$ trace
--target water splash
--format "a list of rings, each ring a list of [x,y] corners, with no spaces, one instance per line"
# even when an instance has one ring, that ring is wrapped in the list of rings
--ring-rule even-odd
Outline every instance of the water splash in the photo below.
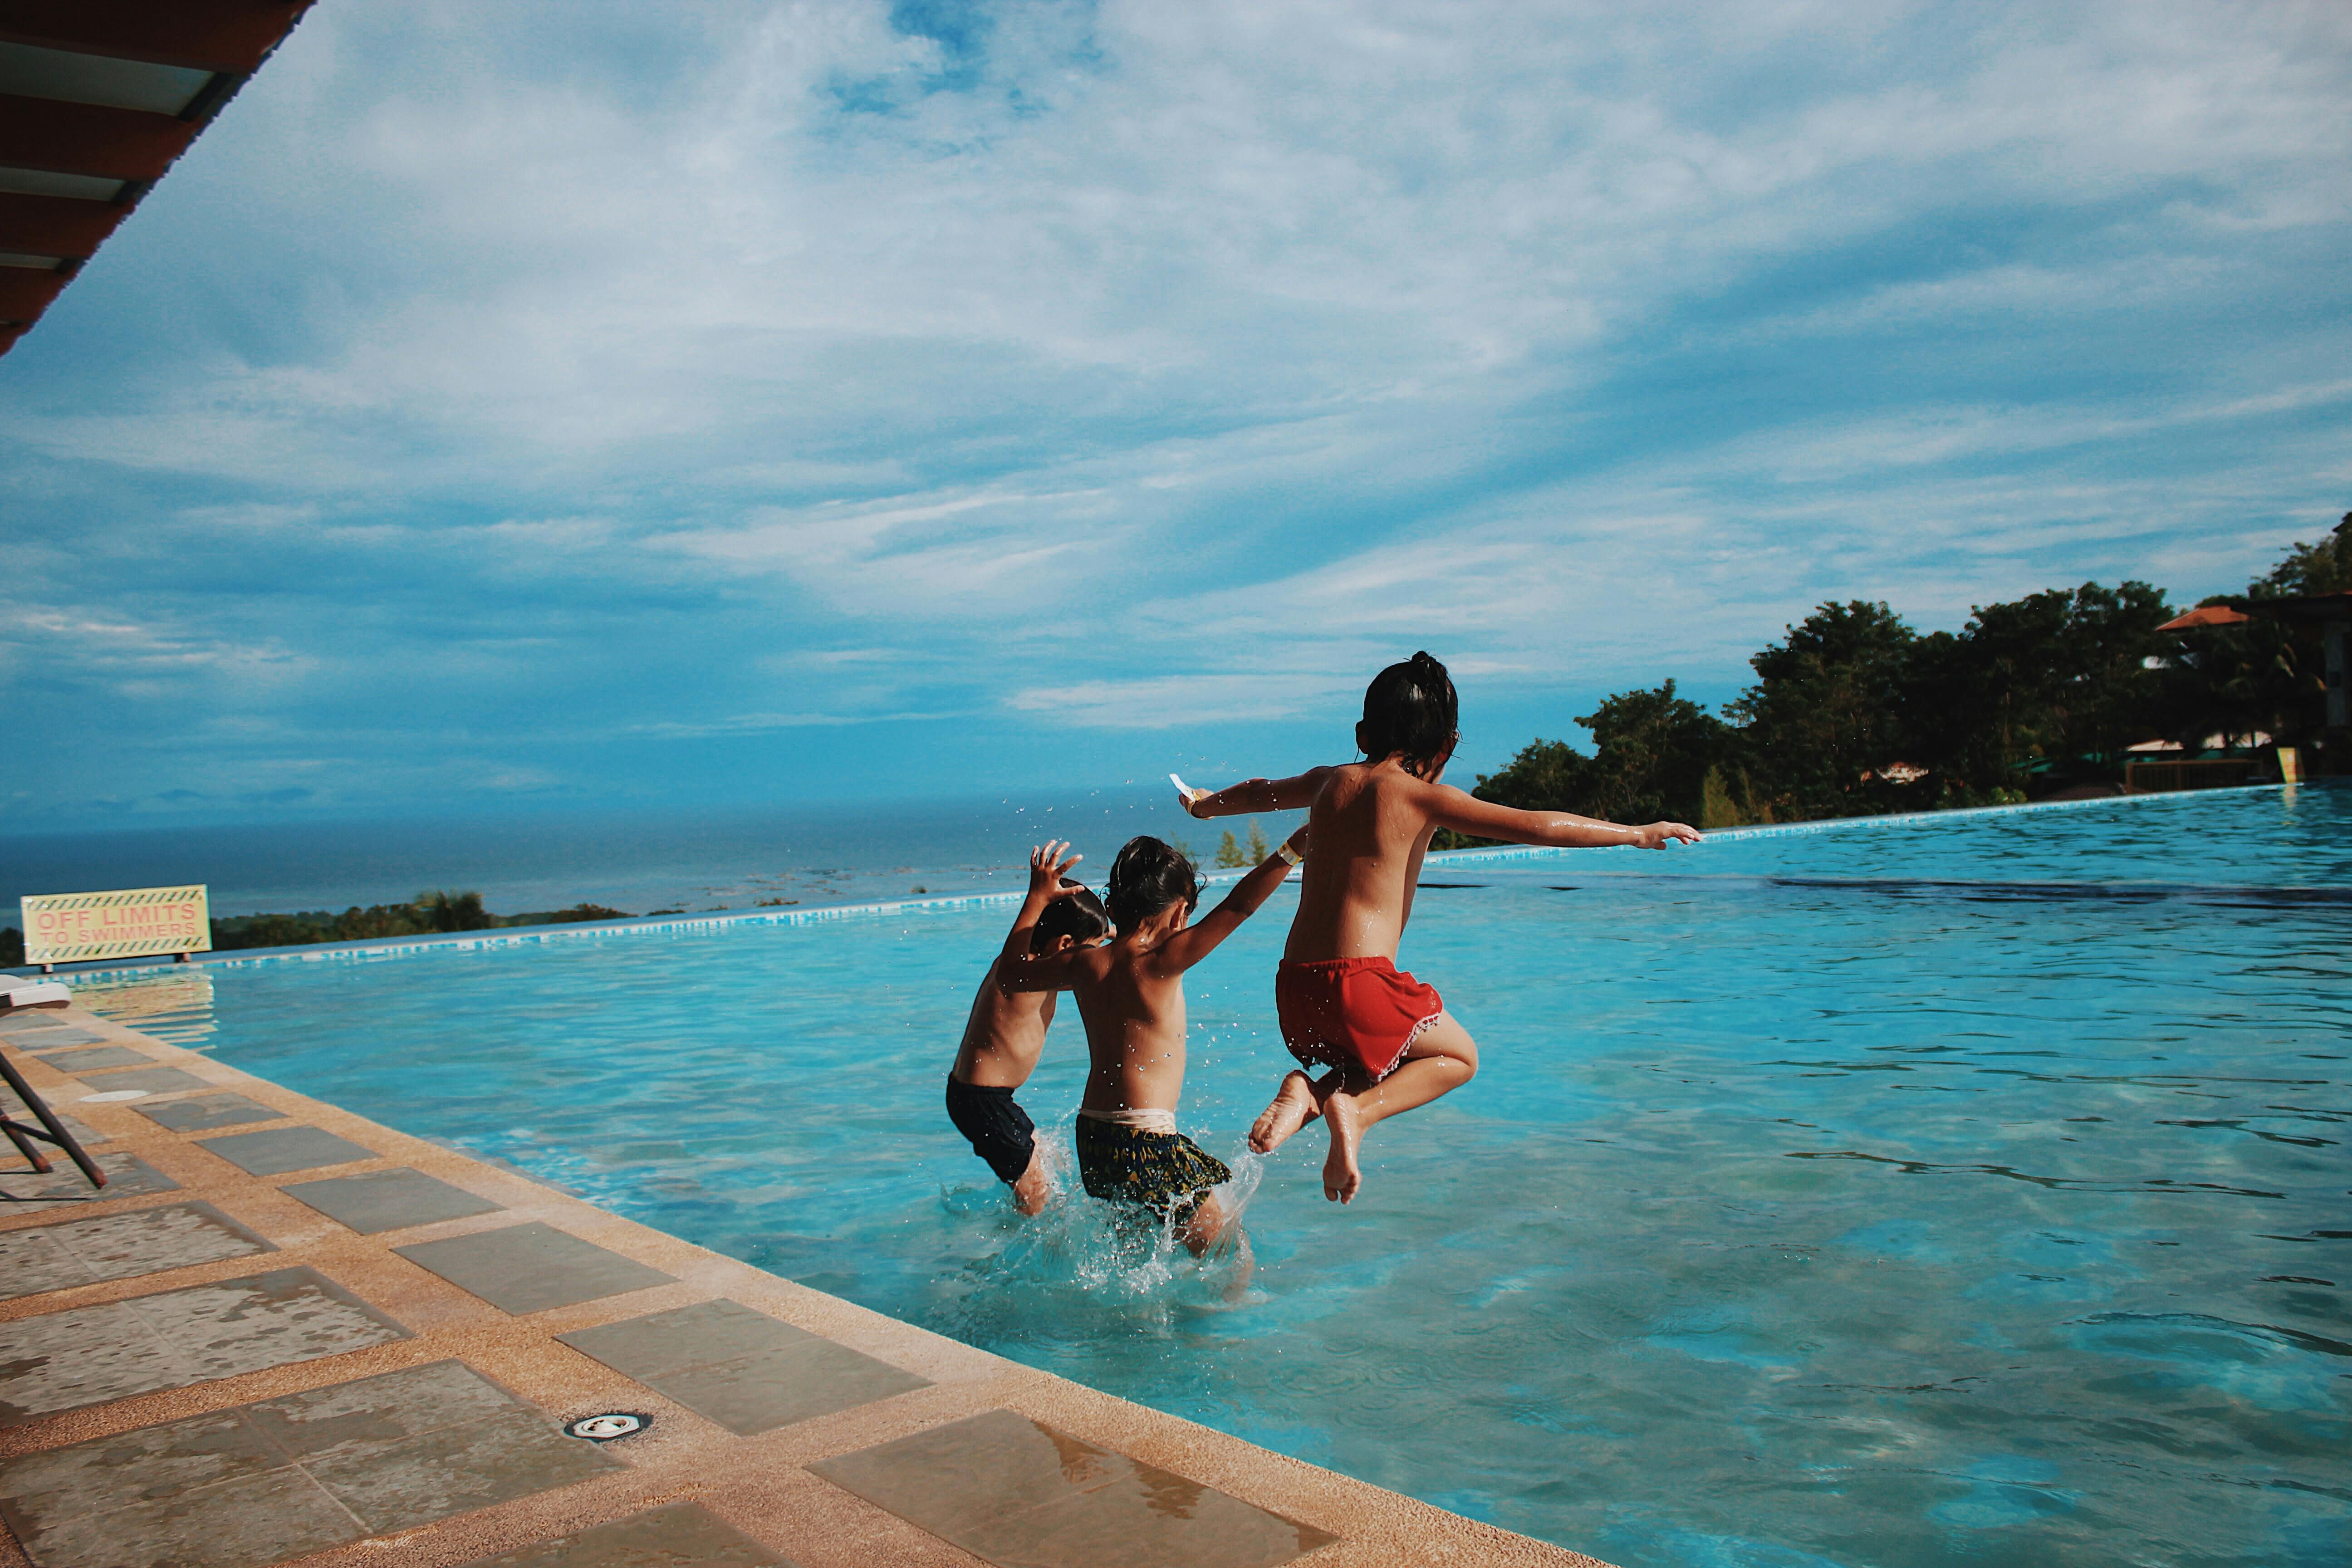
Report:
[[[1246,1289],[1253,1262],[1242,1220],[1265,1175],[1263,1157],[1243,1152],[1231,1163],[1232,1179],[1212,1190],[1225,1220],[1211,1250],[1196,1259],[1186,1247],[1177,1219],[1090,1197],[1083,1189],[1069,1145],[1041,1130],[1037,1148],[1056,1192],[1041,1214],[1024,1218],[1013,1209],[1002,1185],[942,1187],[940,1205],[963,1245],[960,1266],[935,1279],[928,1325],[966,1339],[1031,1333],[1045,1318],[1093,1335],[1109,1328],[1147,1339],[1170,1332],[1181,1319],[1265,1299]]]

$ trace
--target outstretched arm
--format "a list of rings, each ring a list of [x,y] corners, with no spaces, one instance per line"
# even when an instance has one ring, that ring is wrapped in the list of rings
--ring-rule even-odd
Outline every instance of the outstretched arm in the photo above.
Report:
[[[1196,818],[1308,808],[1331,770],[1328,766],[1312,769],[1304,773],[1282,780],[1250,779],[1213,792],[1199,791],[1180,797],[1188,812]]]
[[[1064,872],[1083,857],[1069,853],[1066,841],[1054,841],[1034,849],[1030,860],[1031,874],[1028,890],[995,965],[999,987],[1006,991],[1059,990],[1069,986],[1070,960],[1089,950],[1078,949],[1060,953],[1034,954],[1031,949],[1034,931],[1048,904],[1076,889],[1078,884],[1065,881]]]
[[[1699,842],[1702,835],[1685,824],[1664,820],[1639,826],[1624,826],[1562,812],[1526,811],[1484,801],[1453,786],[1433,784],[1430,817],[1439,826],[1472,836],[1531,845],[1567,847],[1593,847],[1623,845],[1656,849],[1673,841]]]
[[[1264,903],[1303,856],[1308,829],[1303,825],[1285,843],[1234,885],[1223,900],[1205,917],[1175,934],[1154,954],[1162,969],[1181,972],[1202,960]]]

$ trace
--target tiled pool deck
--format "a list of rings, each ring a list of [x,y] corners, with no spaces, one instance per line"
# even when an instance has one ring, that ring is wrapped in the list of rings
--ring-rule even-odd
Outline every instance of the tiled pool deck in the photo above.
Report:
[[[1006,1568],[1247,1568],[1301,1561],[1318,1568],[1488,1563],[1594,1564],[1594,1560],[1472,1521],[893,1321],[604,1212],[561,1193],[75,1010],[0,1017],[0,1043],[38,1093],[86,1131],[110,1184],[94,1192],[62,1157],[47,1177],[0,1163],[0,1565],[74,1568],[270,1564],[733,1565],[1000,1564]],[[614,1410],[652,1417],[645,1431],[602,1445],[563,1435],[566,1421]]]

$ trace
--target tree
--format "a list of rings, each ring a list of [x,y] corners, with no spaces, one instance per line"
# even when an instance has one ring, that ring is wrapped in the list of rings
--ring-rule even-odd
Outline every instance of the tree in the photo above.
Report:
[[[1263,862],[1269,853],[1268,844],[1257,821],[1254,817],[1249,824],[1249,833],[1247,842],[1247,864],[1255,866]]]
[[[1563,812],[1627,822],[1646,822],[1664,818],[1697,822],[1707,815],[1707,781],[1713,773],[1718,794],[1726,790],[1726,768],[1736,770],[1735,735],[1727,725],[1678,694],[1671,679],[1657,688],[1616,693],[1575,721],[1592,730],[1597,753],[1590,758],[1567,742],[1535,740],[1496,773],[1479,775],[1472,792],[1478,798],[1524,810]],[[1737,821],[1738,812],[1719,802],[1717,816]],[[1439,848],[1469,842],[1449,836]]]
[[[2116,766],[2123,748],[2161,731],[2165,712],[2162,682],[2146,665],[2161,649],[2156,628],[2173,615],[2160,590],[2142,582],[2127,581],[2113,591],[2092,582],[2073,590],[2050,590],[2011,602],[1978,606],[1958,639],[1921,639],[1906,703],[1916,714],[1941,718],[1934,731],[1922,733],[1922,751],[1981,788],[2019,785],[2030,767],[2063,774],[2080,770],[2088,758],[2101,771]]]
[[[2239,681],[2246,706],[2238,710],[2246,717],[2227,728],[2267,730],[2284,743],[2308,745],[2324,741],[2326,700],[2324,632],[2317,624],[2283,622],[2263,618],[2240,629],[2231,642],[2241,647]],[[2352,592],[2352,512],[2347,512],[2328,537],[2315,543],[2297,542],[2272,571],[2250,584],[2246,598],[2250,605],[2263,599]]]
[[[1568,743],[1537,739],[1520,750],[1506,766],[1494,774],[1477,774],[1471,793],[1477,798],[1525,810],[1581,812],[1591,761]],[[1433,837],[1432,847],[1443,850],[1495,842],[1441,828]]]
[[[494,917],[486,912],[479,891],[467,891],[452,895],[438,889],[419,894],[413,906],[425,929],[438,932],[446,932],[487,929],[494,923]]]
[[[1844,605],[1826,604],[1749,660],[1760,679],[1726,710],[1741,730],[1748,763],[1762,798],[1758,806],[1782,819],[1864,814],[1889,808],[1892,788],[1877,779],[1877,770],[1898,759],[1906,739],[1902,700],[1914,633],[1885,604],[1854,600]]]
[[[1677,695],[1671,678],[1655,689],[1618,693],[1602,700],[1592,713],[1577,718],[1595,734],[1596,754],[1584,772],[1585,787],[1579,813],[1631,824],[1669,819],[1696,823],[1706,815],[1706,780],[1711,771],[1717,772],[1717,788],[1723,787],[1721,767],[1728,759],[1734,732],[1720,720]]]
[[[1252,864],[1232,830],[1224,830],[1215,855],[1215,865],[1221,868],[1243,867]]]
[[[2255,598],[2352,592],[2352,512],[2346,513],[2328,537],[2314,544],[2297,542],[2272,571],[2250,584],[2249,596]]]
[[[1494,774],[1479,774],[1471,793],[1478,798],[1523,810],[1579,811],[1591,788],[1591,760],[1564,742],[1549,742],[1538,737],[1516,754],[1509,763]]]

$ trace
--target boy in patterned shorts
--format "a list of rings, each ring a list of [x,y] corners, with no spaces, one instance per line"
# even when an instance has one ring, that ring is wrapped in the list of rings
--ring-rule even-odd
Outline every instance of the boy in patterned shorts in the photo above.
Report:
[[[1063,896],[1063,874],[1075,860],[1065,843],[1049,843],[1033,853],[1030,890],[999,961],[999,983],[1010,991],[1074,991],[1087,1037],[1092,1064],[1073,1137],[1082,1180],[1092,1196],[1139,1205],[1174,1220],[1183,1244],[1197,1257],[1223,1241],[1228,1223],[1211,1189],[1231,1179],[1229,1169],[1176,1131],[1174,1116],[1186,1066],[1183,973],[1208,955],[1266,900],[1300,859],[1304,829],[1239,881],[1212,914],[1192,924],[1201,886],[1190,860],[1159,838],[1139,836],[1123,847],[1108,878],[1108,910],[1117,933],[1108,944],[1036,954],[1028,937],[1050,902]],[[1236,1230],[1230,1243],[1239,1250],[1243,1278],[1250,1266],[1247,1242]]]

